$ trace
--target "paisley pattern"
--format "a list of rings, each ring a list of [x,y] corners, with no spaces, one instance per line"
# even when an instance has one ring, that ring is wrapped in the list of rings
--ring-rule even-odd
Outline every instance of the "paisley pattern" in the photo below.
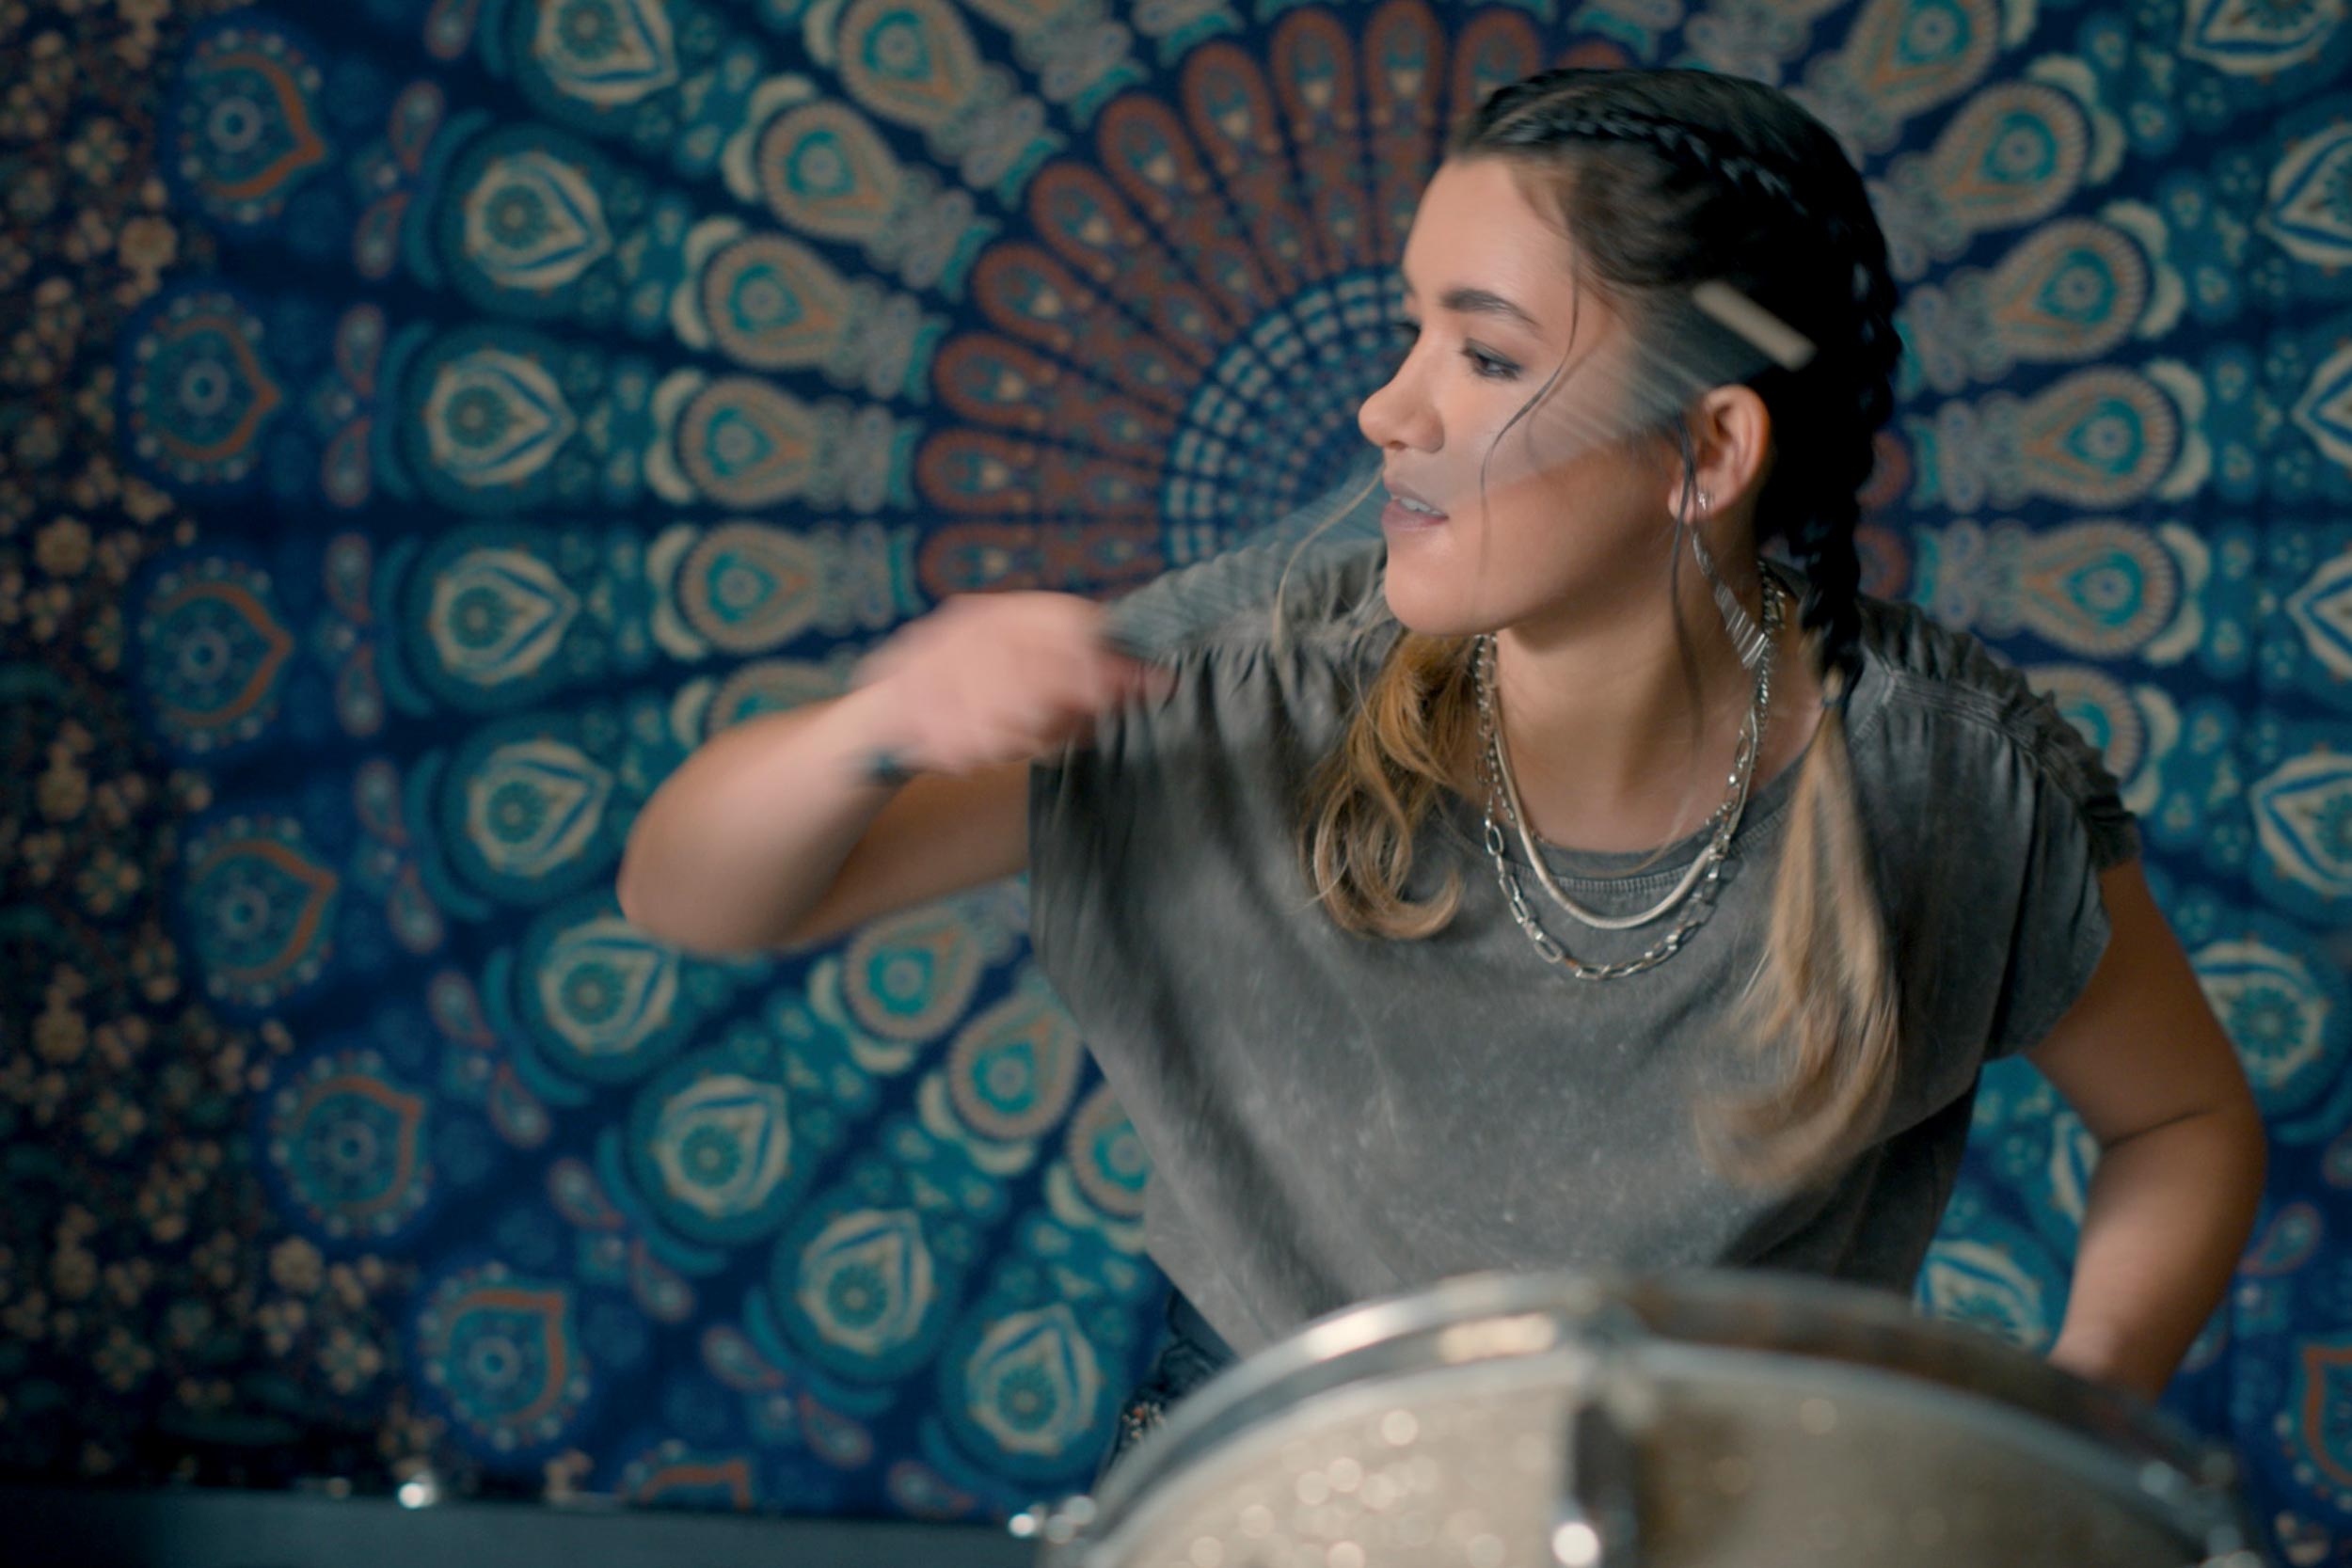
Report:
[[[450,1275],[428,1294],[417,1323],[417,1349],[428,1386],[446,1405],[452,1418],[495,1452],[506,1455],[544,1454],[564,1435],[595,1392],[593,1367],[583,1355],[567,1288],[516,1276],[504,1264],[495,1261]]]
[[[284,1187],[285,1201],[327,1241],[389,1243],[413,1226],[435,1194],[426,1123],[427,1101],[386,1073],[381,1057],[360,1052],[317,1058],[272,1097],[265,1131],[267,1157]]]
[[[1141,1253],[1145,1152],[1026,956],[1022,890],[1006,886],[874,924],[827,951],[719,962],[654,943],[619,915],[611,882],[631,818],[661,778],[714,732],[839,691],[864,648],[952,593],[1026,586],[1111,593],[1212,551],[1322,485],[1355,451],[1354,406],[1391,360],[1392,264],[1448,124],[1485,89],[1549,61],[1695,65],[1778,81],[1817,109],[1860,162],[1906,289],[1900,405],[1870,489],[1870,581],[1996,643],[2106,752],[2143,822],[2154,886],[2248,1067],[2274,1136],[2273,1191],[2238,1280],[2169,1396],[2179,1412],[2234,1444],[2288,1561],[2350,1561],[2352,953],[2352,182],[2343,0],[1162,0],[1110,8],[995,0],[368,0],[0,8],[0,49],[24,69],[1,109],[0,296],[0,690],[11,761],[0,834],[13,983],[4,989],[0,1462],[22,1471],[280,1481],[313,1466],[370,1479],[423,1459],[477,1491],[592,1490],[666,1506],[985,1519],[1086,1479],[1152,1335],[1159,1281]],[[1927,1308],[2042,1348],[2059,1323],[2096,1144],[2027,1066],[1988,1072],[1962,1184],[1918,1291]]]

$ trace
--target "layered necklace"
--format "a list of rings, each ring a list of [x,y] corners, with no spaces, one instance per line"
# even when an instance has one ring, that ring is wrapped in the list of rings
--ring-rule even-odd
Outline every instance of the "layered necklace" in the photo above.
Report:
[[[1651,908],[1626,916],[1607,916],[1585,909],[1554,878],[1527,820],[1502,732],[1494,637],[1480,636],[1472,653],[1483,779],[1485,784],[1484,842],[1514,920],[1543,958],[1577,979],[1596,981],[1625,977],[1658,966],[1677,952],[1709,911],[1744,810],[1769,716],[1772,658],[1782,625],[1781,592],[1768,570],[1762,577],[1762,625],[1758,626],[1711,569],[1707,574],[1743,667],[1753,673],[1752,699],[1744,718],[1724,799],[1705,825],[1706,844],[1671,890]],[[1616,962],[1587,963],[1565,951],[1536,918],[1511,860],[1502,823],[1509,821],[1533,875],[1552,904],[1586,928],[1612,931],[1637,929],[1680,911],[1676,923],[1654,943],[1631,958]]]

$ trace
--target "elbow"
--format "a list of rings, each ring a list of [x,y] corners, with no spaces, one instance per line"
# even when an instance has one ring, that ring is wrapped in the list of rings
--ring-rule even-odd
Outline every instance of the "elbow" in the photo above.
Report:
[[[2243,1078],[2234,1084],[2199,1103],[2136,1129],[2100,1137],[2101,1159],[2142,1146],[2167,1150],[2166,1158],[2188,1162],[2202,1175],[2211,1191],[2228,1195],[2248,1212],[2249,1225],[2267,1180],[2270,1141],[2259,1105]]]
[[[2259,1106],[2250,1091],[2241,1084],[2239,1091],[2206,1110],[2199,1119],[2208,1131],[2203,1161],[2217,1188],[2233,1196],[2250,1237],[2267,1179],[2269,1164],[2269,1136]]]
[[[665,901],[661,898],[633,837],[626,847],[615,877],[614,894],[623,918],[636,929],[660,942],[681,945],[681,933],[673,927]]]
[[[834,912],[832,900],[828,897],[801,914],[789,924],[780,928],[767,945],[771,948],[788,953],[803,951],[823,945],[846,934],[850,927]]]
[[[2245,1180],[2258,1197],[2267,1180],[2270,1139],[2259,1103],[2242,1069],[2232,1076],[2230,1091],[2214,1112],[2228,1130],[2231,1148]]]
[[[2249,1091],[2244,1098],[2239,1115],[2243,1124],[2241,1145],[2250,1184],[2258,1196],[2266,1185],[2269,1165],[2270,1143],[2267,1130],[2258,1105]]]
[[[2249,1092],[2225,1112],[2230,1131],[2231,1170],[2223,1179],[2234,1188],[2240,1230],[2237,1246],[2241,1252],[2252,1240],[2259,1221],[2269,1171],[2269,1137],[2259,1106]]]
[[[797,929],[776,929],[771,922],[752,920],[706,890],[679,885],[676,878],[664,877],[632,839],[625,851],[614,879],[614,895],[622,916],[632,927],[660,942],[698,957],[724,959],[764,955],[805,944],[812,940]]]
[[[626,848],[615,877],[614,894],[623,918],[637,930],[661,943],[702,956],[729,956],[754,944],[729,940],[729,934],[714,926],[712,902],[684,895],[652,866],[633,837]]]

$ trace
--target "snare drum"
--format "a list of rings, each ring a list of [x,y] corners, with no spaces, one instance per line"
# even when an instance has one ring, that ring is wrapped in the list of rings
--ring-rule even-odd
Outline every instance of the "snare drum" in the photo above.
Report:
[[[1581,1275],[1470,1277],[1329,1317],[1231,1369],[1179,1406],[1104,1478],[1099,1495],[1016,1523],[1043,1537],[1045,1568],[2256,1568],[2227,1454],[2194,1442],[2153,1408],[2059,1372],[1976,1331],[1918,1319],[1899,1299],[1851,1288],[1746,1273],[1645,1279]]]

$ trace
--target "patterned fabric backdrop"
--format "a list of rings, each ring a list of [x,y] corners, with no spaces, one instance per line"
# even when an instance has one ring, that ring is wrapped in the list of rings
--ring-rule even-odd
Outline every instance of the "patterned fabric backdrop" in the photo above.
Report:
[[[1200,0],[0,0],[0,684],[5,686],[6,1063],[0,1066],[0,1463],[23,1474],[270,1482],[337,1472],[370,1487],[425,1461],[479,1488],[694,1506],[980,1518],[1086,1479],[1164,1289],[1138,1249],[1139,1147],[1027,958],[1017,886],[891,919],[814,957],[698,962],[624,923],[610,884],[632,814],[695,743],[727,723],[836,690],[856,654],[948,593],[1021,583],[1107,592],[1201,554],[1315,489],[1356,451],[1354,404],[1386,373],[1391,263],[1443,126],[1484,88],[1549,61],[1695,63],[1788,85],[1864,162],[1908,293],[1902,407],[1874,485],[1871,579],[2010,652],[2104,748],[2144,819],[2154,880],[2249,1069],[2277,1139],[2272,1193],[2235,1291],[2194,1351],[2170,1402],[2245,1455],[2258,1509],[2294,1564],[2352,1563],[2352,35],[2343,0],[1543,0],[1515,7]],[[2029,1069],[1989,1078],[1964,1182],[1919,1290],[1928,1307],[2040,1347],[2059,1320],[2091,1146]]]

